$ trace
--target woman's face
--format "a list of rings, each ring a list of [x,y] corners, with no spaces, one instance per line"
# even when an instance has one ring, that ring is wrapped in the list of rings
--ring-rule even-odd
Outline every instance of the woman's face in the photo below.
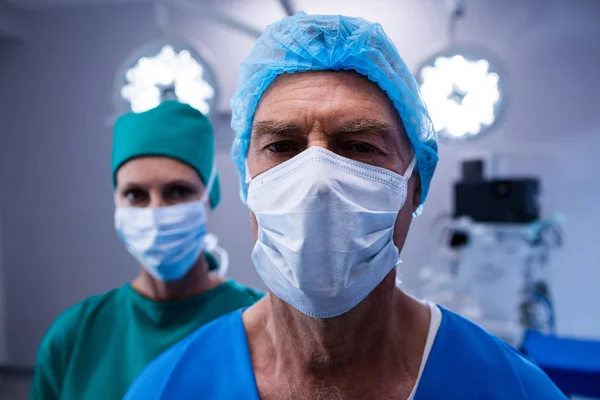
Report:
[[[141,157],[129,161],[119,168],[116,179],[117,185],[114,195],[115,205],[119,207],[131,207],[154,208],[169,206],[200,200],[205,189],[204,184],[195,170],[183,163],[167,157]]]

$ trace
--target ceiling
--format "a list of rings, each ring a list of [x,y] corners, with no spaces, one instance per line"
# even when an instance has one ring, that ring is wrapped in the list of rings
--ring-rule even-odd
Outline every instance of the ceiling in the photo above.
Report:
[[[117,4],[140,3],[147,3],[154,0],[0,0],[2,2],[26,9],[43,9],[55,7],[70,6],[81,6],[103,4]]]

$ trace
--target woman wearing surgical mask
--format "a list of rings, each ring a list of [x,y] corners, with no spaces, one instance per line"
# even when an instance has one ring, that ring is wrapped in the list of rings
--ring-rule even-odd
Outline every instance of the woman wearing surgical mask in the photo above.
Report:
[[[147,112],[122,116],[115,124],[113,142],[112,171],[115,188],[115,227],[129,252],[141,266],[139,274],[133,281],[102,295],[93,296],[65,311],[53,324],[39,347],[30,400],[104,400],[121,399],[132,382],[145,366],[162,352],[213,319],[237,309],[251,305],[262,297],[260,293],[223,278],[216,260],[207,250],[206,229],[207,213],[217,205],[220,197],[218,177],[214,165],[214,141],[210,124],[206,117],[191,107],[170,100]]]

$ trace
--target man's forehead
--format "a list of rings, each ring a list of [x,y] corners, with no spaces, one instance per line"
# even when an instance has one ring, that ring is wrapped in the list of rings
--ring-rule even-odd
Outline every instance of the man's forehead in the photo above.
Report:
[[[257,122],[271,121],[270,126],[275,122],[294,122],[298,124],[303,119],[320,118],[337,126],[356,125],[363,125],[367,124],[378,128],[383,125],[393,125],[397,127],[402,125],[397,112],[387,94],[375,83],[370,81],[365,77],[353,71],[311,71],[291,74],[285,74],[276,79],[262,96],[259,103],[254,116],[253,126],[260,126]]]
[[[339,118],[329,123],[324,133],[353,134],[364,133],[368,134],[381,135],[390,133],[397,134],[402,132],[402,127],[389,121],[383,119],[369,118],[357,118],[350,115],[345,118]],[[252,136],[273,135],[302,135],[307,133],[312,127],[307,125],[305,119],[285,118],[279,119],[270,119],[254,121],[252,128]]]

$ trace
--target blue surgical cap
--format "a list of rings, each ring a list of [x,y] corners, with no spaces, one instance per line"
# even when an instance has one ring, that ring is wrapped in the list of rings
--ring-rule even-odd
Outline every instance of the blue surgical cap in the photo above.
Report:
[[[246,202],[247,192],[245,164],[250,141],[253,117],[261,96],[273,81],[281,74],[325,70],[353,70],[374,82],[387,94],[398,112],[417,160],[416,170],[419,175],[422,189],[420,211],[429,191],[430,184],[439,158],[436,133],[415,81],[391,40],[387,36],[380,24],[372,23],[361,18],[329,15],[308,15],[302,12],[269,25],[260,37],[247,58],[240,67],[237,91],[231,101],[232,113],[231,127],[237,133],[232,148],[232,157],[240,175],[242,200]]]

